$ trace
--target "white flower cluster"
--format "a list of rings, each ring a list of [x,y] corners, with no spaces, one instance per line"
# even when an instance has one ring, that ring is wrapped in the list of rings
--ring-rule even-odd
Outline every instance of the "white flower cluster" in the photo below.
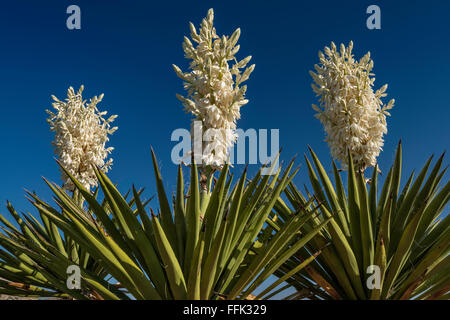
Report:
[[[105,148],[105,144],[109,141],[108,135],[117,130],[117,127],[111,128],[110,124],[118,116],[114,115],[105,120],[103,117],[107,112],[99,112],[96,105],[102,100],[103,94],[94,97],[87,103],[82,97],[83,86],[81,86],[77,94],[71,86],[68,90],[68,98],[64,102],[59,100],[52,95],[53,102],[52,105],[57,112],[47,111],[50,116],[47,120],[51,127],[51,131],[55,131],[55,140],[51,143],[55,146],[55,151],[62,165],[82,184],[88,189],[93,186],[97,186],[97,180],[92,165],[95,165],[106,173],[112,164],[112,158],[105,162],[106,157],[113,151],[113,147]],[[72,191],[74,190],[74,185],[64,172],[62,172],[62,179],[66,188]]]
[[[312,86],[314,91],[320,98],[320,106],[313,105],[314,110],[318,112],[315,116],[321,121],[327,134],[326,140],[330,148],[332,156],[340,161],[343,168],[347,168],[347,149],[351,153],[357,170],[363,170],[370,166],[375,166],[377,157],[382,149],[384,143],[383,136],[387,132],[386,115],[390,115],[387,110],[392,108],[395,102],[393,98],[387,105],[383,105],[381,98],[386,96],[387,84],[375,92],[372,88],[375,78],[372,72],[373,62],[370,58],[370,52],[365,55],[359,62],[353,58],[352,52],[353,44],[351,41],[347,49],[342,43],[339,52],[333,42],[331,48],[325,47],[324,54],[319,52],[320,65],[314,65],[316,73],[309,71],[315,82]]]
[[[190,64],[191,72],[183,73],[177,66],[173,65],[175,72],[184,82],[184,87],[188,93],[186,97],[176,95],[182,102],[187,112],[191,112],[195,117],[194,121],[201,121],[208,139],[202,139],[202,137],[194,136],[194,143],[202,143],[202,165],[221,168],[228,159],[228,150],[237,139],[236,128],[236,120],[240,118],[240,107],[249,102],[244,97],[246,90],[246,85],[240,86],[243,82],[247,80],[254,69],[254,65],[249,66],[241,73],[241,69],[245,68],[252,56],[237,62],[235,55],[239,49],[239,45],[236,45],[240,35],[240,29],[236,30],[230,37],[224,36],[218,37],[213,26],[214,13],[211,8],[202,22],[198,34],[192,22],[190,25],[190,33],[192,41],[196,43],[195,47],[188,37],[184,38],[183,47],[186,58],[192,60]],[[230,68],[229,61],[235,61]]]

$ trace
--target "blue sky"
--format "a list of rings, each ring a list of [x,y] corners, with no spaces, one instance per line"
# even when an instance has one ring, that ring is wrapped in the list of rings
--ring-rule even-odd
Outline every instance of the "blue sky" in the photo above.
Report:
[[[176,166],[170,160],[170,152],[175,143],[170,141],[171,132],[177,128],[189,128],[190,116],[185,114],[174,94],[183,92],[182,84],[172,70],[172,62],[186,70],[187,66],[181,46],[183,36],[189,34],[188,21],[197,26],[211,6],[214,10],[217,33],[230,35],[237,27],[241,28],[239,59],[252,54],[256,68],[248,83],[247,97],[251,101],[241,110],[242,119],[238,121],[238,128],[280,129],[280,144],[283,148],[282,159],[287,161],[296,154],[302,155],[310,144],[325,164],[329,165],[330,156],[322,126],[313,116],[311,104],[316,102],[308,72],[318,60],[317,52],[332,41],[336,43],[354,41],[354,53],[358,59],[369,50],[375,63],[376,89],[388,82],[388,99],[395,98],[396,104],[388,121],[388,131],[379,161],[381,169],[386,173],[393,160],[396,145],[401,137],[403,144],[404,173],[420,169],[431,154],[439,154],[449,147],[450,135],[448,127],[450,116],[448,97],[450,86],[450,51],[448,17],[450,1],[218,1],[158,1],[52,1],[37,1],[9,1],[0,8],[0,106],[2,111],[0,118],[0,201],[10,200],[20,211],[33,210],[25,200],[23,188],[36,191],[43,199],[50,200],[50,193],[40,176],[59,182],[59,174],[50,143],[53,137],[46,122],[45,109],[50,109],[51,93],[63,100],[69,86],[77,88],[84,83],[86,98],[102,93],[106,95],[99,109],[120,115],[115,123],[120,128],[111,138],[114,163],[110,176],[124,192],[133,184],[148,187],[147,196],[153,195],[155,189],[150,156],[150,145],[156,150],[168,193],[175,189]],[[67,30],[66,25],[66,7],[75,3],[81,7],[81,30]],[[367,30],[365,9],[373,3],[381,7],[381,30]],[[302,167],[295,181],[300,186],[308,180],[303,158],[299,156],[297,163]],[[237,166],[234,171],[240,172],[243,167]],[[2,204],[0,213],[7,212]]]

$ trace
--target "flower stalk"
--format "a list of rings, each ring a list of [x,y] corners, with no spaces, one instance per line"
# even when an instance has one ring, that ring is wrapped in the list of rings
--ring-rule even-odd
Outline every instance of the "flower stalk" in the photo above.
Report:
[[[312,85],[313,90],[319,97],[320,106],[313,104],[313,109],[318,112],[315,116],[322,123],[327,134],[326,140],[330,148],[332,156],[340,161],[343,168],[347,170],[347,162],[348,152],[350,152],[355,163],[355,170],[363,172],[367,167],[374,167],[378,156],[384,143],[383,136],[387,131],[386,116],[390,116],[389,110],[394,106],[394,98],[384,105],[381,100],[386,94],[387,84],[374,92],[373,87],[375,79],[372,72],[373,62],[370,58],[370,51],[358,61],[352,56],[353,42],[349,42],[347,49],[342,43],[338,52],[335,43],[331,43],[331,48],[325,47],[324,53],[319,52],[320,64],[314,66],[315,72],[309,71],[314,81]]]
[[[93,166],[100,168],[103,172],[107,172],[112,165],[112,159],[105,160],[114,148],[105,146],[109,139],[109,135],[116,131],[118,127],[111,127],[111,123],[116,119],[116,115],[111,116],[107,119],[103,118],[107,113],[107,111],[100,112],[96,105],[101,102],[103,98],[103,94],[93,97],[88,102],[82,98],[82,93],[85,86],[81,86],[77,93],[71,86],[68,90],[68,96],[65,101],[61,101],[52,94],[53,101],[52,105],[56,112],[48,111],[49,117],[47,120],[50,126],[50,130],[55,133],[55,139],[52,143],[61,165],[65,168],[88,190],[92,187],[97,186],[97,180]],[[64,182],[64,187],[70,191],[75,191],[75,186],[64,171],[61,171],[61,177]]]
[[[238,62],[235,57],[239,49],[237,42],[241,32],[239,28],[229,37],[225,36],[219,37],[213,25],[214,13],[211,8],[202,22],[198,33],[192,22],[190,25],[190,33],[191,39],[184,37],[183,47],[186,58],[191,60],[189,67],[191,72],[183,72],[178,66],[173,65],[175,72],[184,82],[184,87],[187,92],[186,96],[176,95],[185,107],[185,111],[191,113],[194,117],[191,128],[194,132],[193,147],[197,151],[196,146],[201,146],[202,154],[198,166],[209,167],[213,169],[221,169],[228,159],[228,152],[237,139],[236,128],[236,122],[240,117],[240,108],[249,101],[245,99],[246,85],[242,85],[249,77],[255,66],[246,67],[251,58],[249,56]],[[195,121],[201,121],[205,132],[200,135],[195,135],[193,128]]]

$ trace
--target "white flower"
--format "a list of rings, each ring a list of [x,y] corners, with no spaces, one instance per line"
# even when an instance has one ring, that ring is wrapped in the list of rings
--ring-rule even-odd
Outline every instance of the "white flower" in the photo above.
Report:
[[[236,122],[240,117],[240,107],[249,102],[244,97],[246,90],[246,85],[240,87],[240,84],[247,80],[254,69],[254,65],[249,66],[241,73],[241,69],[245,68],[252,56],[250,56],[238,62],[235,57],[240,45],[236,45],[240,35],[240,29],[236,30],[230,37],[224,36],[219,38],[213,25],[214,12],[211,8],[202,23],[198,34],[192,22],[190,23],[191,37],[196,46],[185,36],[183,44],[185,57],[192,60],[190,66],[191,72],[184,73],[177,66],[173,65],[175,71],[180,78],[184,80],[184,87],[187,91],[187,97],[177,95],[185,107],[186,111],[192,113],[195,117],[193,121],[202,121],[203,128],[210,133],[209,137],[215,137],[210,141],[202,141],[202,147],[203,151],[202,160],[203,165],[220,169],[227,160],[229,148],[233,146],[237,138],[236,131]],[[233,65],[229,66],[229,61],[234,61]],[[198,137],[194,137],[194,141],[199,139]]]
[[[112,158],[105,162],[106,157],[113,151],[113,147],[105,148],[105,144],[109,141],[108,135],[117,130],[117,127],[111,128],[110,124],[114,121],[117,116],[111,116],[106,121],[103,117],[107,112],[99,112],[96,105],[102,100],[103,94],[94,97],[87,103],[82,97],[83,86],[82,85],[76,94],[71,86],[68,90],[68,98],[64,102],[59,100],[52,95],[53,101],[52,105],[57,112],[46,111],[50,116],[47,120],[51,127],[51,131],[55,132],[55,140],[51,143],[55,146],[55,151],[62,165],[82,184],[89,190],[92,186],[97,186],[97,180],[92,165],[95,165],[105,172],[112,166]],[[66,188],[72,191],[74,190],[74,185],[66,174],[62,171],[62,179]]]
[[[313,105],[314,110],[318,112],[315,116],[321,121],[327,134],[326,140],[330,148],[332,156],[340,161],[342,166],[346,169],[347,159],[347,149],[351,153],[357,170],[362,170],[370,166],[375,166],[377,157],[382,149],[384,143],[383,136],[387,132],[386,115],[391,115],[387,110],[392,108],[395,102],[393,98],[387,105],[383,105],[381,98],[386,96],[387,83],[374,93],[372,88],[375,80],[372,70],[373,62],[370,58],[370,53],[366,54],[359,62],[353,58],[352,52],[353,44],[351,41],[347,49],[342,43],[339,52],[333,42],[331,48],[325,47],[324,54],[319,52],[320,65],[314,65],[316,73],[309,71],[315,82],[312,86],[314,91],[320,98],[320,106]]]

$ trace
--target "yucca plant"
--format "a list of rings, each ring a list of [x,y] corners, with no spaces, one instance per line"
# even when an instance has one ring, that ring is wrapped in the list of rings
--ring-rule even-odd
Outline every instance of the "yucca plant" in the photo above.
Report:
[[[246,170],[233,188],[227,164],[222,170],[214,186],[204,211],[200,211],[200,196],[197,166],[191,165],[191,178],[188,195],[185,195],[182,167],[178,168],[177,191],[173,198],[173,207],[169,203],[155,157],[152,152],[159,203],[159,209],[157,215],[151,208],[149,215],[139,193],[133,186],[133,199],[128,203],[105,174],[95,167],[95,172],[104,197],[103,204],[67,171],[62,167],[86,203],[85,208],[55,184],[47,182],[54,193],[59,210],[53,208],[33,194],[29,194],[31,202],[38,209],[42,224],[30,214],[24,214],[23,219],[9,206],[10,211],[20,226],[20,231],[2,216],[4,226],[0,239],[0,280],[0,293],[23,296],[66,297],[81,299],[247,299],[253,291],[289,258],[309,241],[331,219],[326,219],[314,229],[298,237],[296,231],[311,219],[316,218],[318,208],[294,212],[283,227],[266,240],[257,239],[275,203],[296,172],[291,173],[293,161],[282,175],[280,169],[273,175],[262,176],[260,172],[247,183]],[[71,265],[78,265],[81,271],[81,290],[69,289],[66,284],[67,268]],[[305,266],[316,258],[317,254],[308,259]]]
[[[72,296],[77,298],[85,296],[95,298],[91,292],[85,292],[81,295],[76,291],[71,295],[66,294],[61,288],[67,288],[67,266],[72,264],[82,266],[86,273],[104,285],[108,285],[103,279],[109,275],[106,270],[82,247],[72,238],[58,228],[45,214],[39,206],[56,213],[56,209],[41,200],[33,193],[27,192],[27,197],[33,204],[38,205],[38,218],[29,213],[18,214],[12,204],[8,201],[6,206],[11,216],[18,226],[17,228],[1,214],[0,219],[3,225],[0,237],[0,293],[14,296],[68,298]],[[74,193],[71,197],[56,185],[44,179],[47,184],[55,193],[55,201],[62,212],[70,202],[71,210],[76,210],[92,222],[94,213],[92,208],[83,208],[82,204],[84,199],[78,193]],[[48,263],[39,263],[36,254],[46,258]],[[92,196],[96,200],[100,189],[96,189]],[[127,204],[132,207],[135,202],[134,196]],[[107,205],[104,199],[100,205],[106,209]],[[144,189],[137,191],[137,195],[141,195]],[[143,203],[144,208],[151,199]],[[123,197],[128,199],[129,192]]]
[[[311,264],[299,272],[295,272],[295,264],[290,261],[282,265],[276,273],[279,277],[283,277],[301,293],[305,293],[305,288],[320,286],[322,293],[313,298],[335,299],[450,299],[450,265],[449,261],[450,231],[450,216],[442,214],[450,198],[450,181],[441,187],[441,183],[447,168],[441,169],[444,155],[439,158],[427,178],[432,156],[414,180],[414,172],[409,177],[404,187],[400,189],[402,158],[402,148],[399,142],[394,164],[389,171],[380,192],[377,166],[373,171],[371,178],[366,181],[363,172],[355,170],[354,162],[349,151],[348,156],[348,176],[346,193],[340,171],[333,161],[334,185],[314,152],[310,149],[313,165],[305,156],[312,188],[312,194],[323,215],[313,220],[318,225],[325,219],[333,215],[331,222],[290,260],[300,259],[319,249],[326,243],[331,243]],[[292,209],[280,200],[276,206],[277,216],[282,217],[308,205],[307,199],[312,195],[306,190],[306,197],[291,182],[285,192]],[[300,230],[309,231],[303,226]]]
[[[427,173],[431,163],[431,157],[415,180],[412,173],[400,193],[402,151],[399,143],[394,164],[387,175],[380,194],[378,184],[379,169],[376,161],[384,143],[383,137],[387,130],[386,118],[395,103],[393,99],[386,104],[381,101],[386,95],[387,84],[374,92],[373,62],[369,52],[358,61],[353,56],[353,41],[346,47],[341,43],[339,50],[333,42],[319,54],[320,63],[314,66],[315,72],[310,72],[314,81],[312,88],[319,98],[320,106],[313,105],[317,117],[324,126],[330,151],[334,159],[339,160],[342,168],[347,170],[347,193],[340,172],[333,160],[334,186],[314,152],[310,149],[313,165],[305,155],[312,188],[312,195],[307,188],[304,196],[292,182],[285,191],[289,206],[280,198],[275,207],[277,214],[273,217],[277,227],[281,227],[289,214],[310,204],[307,199],[313,197],[323,215],[312,220],[317,226],[325,218],[333,217],[330,223],[306,246],[279,268],[275,274],[297,288],[298,292],[290,298],[309,297],[315,299],[444,299],[449,297],[450,282],[449,247],[450,242],[449,217],[440,216],[450,198],[450,185],[448,181],[441,189],[440,184],[447,168],[441,170],[444,154],[439,158],[427,179]],[[323,249],[322,254],[309,265],[301,270],[296,269],[298,262],[328,244],[332,244]],[[366,179],[365,174],[367,167],[374,167],[371,179]],[[310,289],[320,287],[321,294],[316,294]],[[306,224],[300,231],[307,232],[311,227]]]

